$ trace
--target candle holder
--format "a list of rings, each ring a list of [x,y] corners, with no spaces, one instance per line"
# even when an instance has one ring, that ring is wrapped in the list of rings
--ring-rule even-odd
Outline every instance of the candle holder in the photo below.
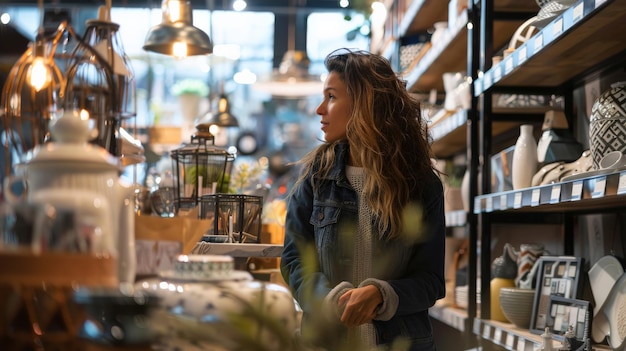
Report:
[[[262,223],[261,217],[263,205],[263,197],[250,195],[236,194],[213,194],[201,196],[199,218],[213,220],[213,224],[205,235],[216,236],[225,236],[227,242],[251,243],[250,242],[258,243],[260,238]]]

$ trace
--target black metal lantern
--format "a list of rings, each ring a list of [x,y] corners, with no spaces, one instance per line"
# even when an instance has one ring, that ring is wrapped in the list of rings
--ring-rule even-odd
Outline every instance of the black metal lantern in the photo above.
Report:
[[[203,195],[227,192],[232,166],[235,156],[224,149],[217,147],[213,144],[214,136],[208,131],[209,125],[201,124],[196,126],[197,131],[191,138],[190,143],[172,151],[171,155],[173,164],[173,171],[176,177],[176,191],[177,211],[181,209],[190,209],[196,207]]]

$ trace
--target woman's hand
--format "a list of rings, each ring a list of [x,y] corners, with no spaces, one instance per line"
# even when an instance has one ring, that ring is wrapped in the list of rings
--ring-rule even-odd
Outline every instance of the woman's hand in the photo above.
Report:
[[[340,318],[341,322],[347,326],[352,327],[371,322],[376,315],[376,309],[382,302],[382,296],[378,288],[373,285],[366,285],[366,286],[349,290],[341,296],[339,298],[338,303],[340,310],[343,309],[343,312]]]

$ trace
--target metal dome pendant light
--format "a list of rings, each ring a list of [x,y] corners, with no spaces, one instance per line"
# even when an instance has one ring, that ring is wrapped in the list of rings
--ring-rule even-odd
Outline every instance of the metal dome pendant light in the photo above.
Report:
[[[210,119],[201,122],[205,124],[211,125],[215,125],[221,127],[239,127],[238,119],[231,113],[230,103],[225,93],[222,91],[219,98],[217,105],[217,111],[211,115]]]
[[[198,28],[193,26],[192,13],[192,8],[189,1],[183,0],[163,0],[161,8],[162,12],[162,23],[151,28],[146,37],[143,48],[144,50],[177,57],[181,58],[189,56],[211,54],[213,51],[213,46],[211,40],[208,35]]]

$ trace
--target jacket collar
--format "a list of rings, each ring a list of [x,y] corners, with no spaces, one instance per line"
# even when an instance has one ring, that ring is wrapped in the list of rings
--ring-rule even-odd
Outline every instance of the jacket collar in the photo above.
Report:
[[[327,178],[333,180],[338,181],[346,179],[345,174],[345,168],[347,164],[349,155],[349,146],[348,142],[339,142],[334,146],[334,150],[336,155],[336,161],[329,172]]]

